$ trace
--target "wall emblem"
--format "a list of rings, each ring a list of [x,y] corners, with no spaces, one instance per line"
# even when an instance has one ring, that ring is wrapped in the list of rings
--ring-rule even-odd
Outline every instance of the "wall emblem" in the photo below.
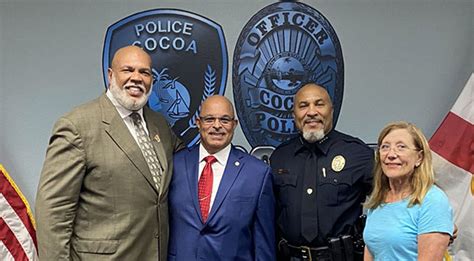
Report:
[[[342,51],[337,35],[327,19],[319,12],[306,4],[295,2],[283,2],[269,5],[255,14],[245,26],[239,37],[235,48],[233,60],[233,87],[234,99],[243,132],[252,147],[266,145],[277,146],[281,143],[293,137],[297,133],[292,114],[294,93],[306,82],[315,82],[325,87],[328,91],[334,104],[334,127],[337,121],[342,102],[344,73]]]
[[[199,138],[196,120],[199,114],[201,102],[211,95],[217,94],[224,95],[226,85],[228,57],[224,34],[220,25],[202,16],[185,11],[172,9],[154,9],[131,15],[115,23],[108,28],[105,39],[103,54],[103,75],[106,86],[108,86],[107,74],[113,55],[117,49],[127,45],[134,45],[139,46],[149,53],[153,61],[153,66],[152,70],[154,78],[151,93],[148,104],[150,108],[163,114],[176,134],[189,146],[196,144]]]

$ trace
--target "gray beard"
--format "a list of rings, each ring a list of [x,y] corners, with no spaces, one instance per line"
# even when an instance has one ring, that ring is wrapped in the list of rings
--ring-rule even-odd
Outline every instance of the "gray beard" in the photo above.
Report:
[[[312,143],[313,143],[322,139],[325,135],[324,130],[322,129],[314,131],[309,131],[303,132],[303,137],[307,142]]]
[[[151,94],[151,88],[150,90],[144,97],[137,101],[134,100],[128,97],[125,89],[121,89],[117,84],[114,76],[111,80],[110,84],[109,89],[114,97],[120,105],[127,109],[132,111],[136,111],[140,109],[147,103],[148,99],[148,98]]]

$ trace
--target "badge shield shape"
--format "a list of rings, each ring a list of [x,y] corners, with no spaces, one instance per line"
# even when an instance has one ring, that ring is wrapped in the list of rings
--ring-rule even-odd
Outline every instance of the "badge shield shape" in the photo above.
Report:
[[[201,102],[208,97],[215,94],[224,95],[227,77],[228,56],[224,33],[221,26],[208,18],[187,11],[171,9],[155,9],[133,14],[109,26],[105,38],[103,54],[103,75],[106,87],[108,84],[107,71],[111,64],[114,53],[123,46],[134,45],[139,46],[152,57],[152,70],[154,78],[148,104],[151,109],[160,113],[165,117],[175,133],[189,147],[199,142],[199,135],[195,120],[199,115]]]
[[[326,88],[333,102],[334,108],[333,127],[336,123],[342,103],[343,90],[344,68],[341,48],[337,35],[327,19],[319,12],[306,4],[295,2],[285,2],[272,4],[262,9],[253,16],[245,26],[240,35],[234,51],[232,79],[235,105],[242,129],[248,141],[253,148],[260,146],[270,145],[275,147],[293,137],[298,133],[292,115],[294,95],[304,83],[314,82]]]

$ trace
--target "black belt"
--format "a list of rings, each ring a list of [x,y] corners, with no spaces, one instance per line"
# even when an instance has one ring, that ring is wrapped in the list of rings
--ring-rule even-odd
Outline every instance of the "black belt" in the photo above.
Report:
[[[316,261],[314,260],[328,261],[332,261],[332,255],[331,250],[328,246],[317,247],[299,246],[295,246],[290,244],[283,238],[278,245],[280,252],[284,255],[288,257],[294,257],[299,258],[303,260]]]

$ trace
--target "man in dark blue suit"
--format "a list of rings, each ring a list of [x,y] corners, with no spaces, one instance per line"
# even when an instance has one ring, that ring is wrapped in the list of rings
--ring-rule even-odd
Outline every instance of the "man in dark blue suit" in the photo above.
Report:
[[[233,106],[228,99],[222,96],[215,95],[210,97],[202,103],[201,114],[196,122],[201,136],[201,143],[189,149],[182,150],[174,156],[174,169],[169,194],[170,218],[170,236],[168,260],[180,260],[187,261],[198,260],[215,261],[236,260],[260,260],[264,261],[275,260],[274,209],[275,205],[272,187],[273,183],[270,169],[267,165],[255,158],[234,148],[231,144],[232,137],[238,122],[235,118]]]

